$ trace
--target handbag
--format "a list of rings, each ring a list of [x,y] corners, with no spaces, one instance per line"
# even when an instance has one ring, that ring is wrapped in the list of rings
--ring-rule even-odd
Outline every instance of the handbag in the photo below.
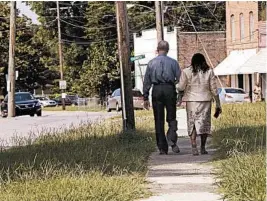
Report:
[[[216,119],[219,117],[222,111],[221,108],[216,108],[214,116]]]

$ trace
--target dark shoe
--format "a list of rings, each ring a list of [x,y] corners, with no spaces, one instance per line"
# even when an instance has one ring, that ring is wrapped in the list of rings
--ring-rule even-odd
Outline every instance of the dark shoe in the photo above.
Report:
[[[205,148],[206,147],[201,147],[201,154],[204,155],[208,154],[208,153]]]
[[[162,149],[158,150],[160,151],[160,155],[168,155],[168,151]]]
[[[172,147],[172,151],[175,153],[180,153],[180,151],[179,147],[175,144],[175,145],[170,146]]]

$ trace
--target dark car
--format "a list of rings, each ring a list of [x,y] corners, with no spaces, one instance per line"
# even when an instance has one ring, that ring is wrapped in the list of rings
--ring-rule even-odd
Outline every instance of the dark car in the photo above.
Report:
[[[62,105],[62,98],[63,97],[59,96],[54,99],[54,100],[57,104],[58,105]],[[73,105],[73,103],[71,99],[67,97],[65,99],[65,105],[68,106]]]
[[[72,101],[72,105],[78,106],[79,105],[87,105],[88,103],[88,99],[86,98],[81,98],[77,95],[67,95],[66,98],[70,99]]]
[[[41,105],[38,100],[34,98],[34,97],[31,93],[27,92],[19,92],[15,93],[15,115],[18,116],[27,115],[34,116],[35,114],[38,116],[42,116],[42,112]],[[1,113],[2,117],[7,117],[8,113],[8,97],[7,95],[1,105]]]
[[[66,98],[70,99],[73,105],[78,105],[78,101],[79,97],[76,95],[67,95]]]

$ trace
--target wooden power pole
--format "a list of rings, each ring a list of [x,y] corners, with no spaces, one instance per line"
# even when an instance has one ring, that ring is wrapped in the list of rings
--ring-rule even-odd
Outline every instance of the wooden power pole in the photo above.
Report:
[[[8,92],[8,117],[14,117],[15,115],[15,42],[16,22],[16,1],[11,1],[10,4],[10,31],[9,50],[9,55],[8,74],[7,86]]]
[[[118,42],[119,58],[120,62],[121,78],[121,94],[122,108],[123,126],[124,130],[131,130],[135,129],[135,123],[133,103],[132,85],[131,74],[131,69],[129,63],[130,58],[129,41],[129,35],[128,20],[127,13],[126,2],[122,1],[116,1],[116,10],[117,24]]]
[[[60,18],[60,14],[59,1],[57,1],[57,12],[58,28],[58,48],[59,54],[60,70],[60,78],[62,82],[64,78],[63,75],[63,59],[62,46],[61,33]],[[63,90],[62,88],[62,109],[65,110],[65,97],[63,97],[64,88]]]
[[[159,1],[155,1],[156,17],[156,22],[157,38],[158,42],[162,41],[163,39],[164,41],[164,37],[163,22],[163,10],[162,6],[163,4]]]

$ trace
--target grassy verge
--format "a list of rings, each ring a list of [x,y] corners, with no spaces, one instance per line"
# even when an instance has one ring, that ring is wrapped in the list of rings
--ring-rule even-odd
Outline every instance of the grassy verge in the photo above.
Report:
[[[220,119],[214,121],[215,129],[213,140],[213,144],[217,149],[216,159],[224,159],[217,163],[217,174],[219,190],[224,196],[227,201],[264,201],[266,198],[266,172],[265,174],[266,167],[265,160],[266,138],[266,112],[265,103],[259,103],[255,104],[229,105],[224,105],[223,110],[223,114]]]
[[[105,111],[105,107],[98,106],[96,107],[86,107],[70,106],[66,106],[66,111],[80,111],[95,112]],[[59,107],[47,107],[43,108],[43,111],[62,111],[62,106],[57,106]]]
[[[147,161],[149,156],[154,149],[154,143],[152,137],[153,127],[151,124],[151,117],[145,115],[141,121],[137,121],[137,129],[136,133],[121,133],[121,125],[111,120],[99,125],[91,124],[85,124],[77,129],[67,130],[62,133],[55,132],[45,133],[32,143],[22,147],[15,147],[7,150],[0,153],[0,190],[1,200],[10,201],[100,201],[116,200],[117,201],[129,201],[148,196],[149,194],[145,187],[145,174],[147,170]]]

